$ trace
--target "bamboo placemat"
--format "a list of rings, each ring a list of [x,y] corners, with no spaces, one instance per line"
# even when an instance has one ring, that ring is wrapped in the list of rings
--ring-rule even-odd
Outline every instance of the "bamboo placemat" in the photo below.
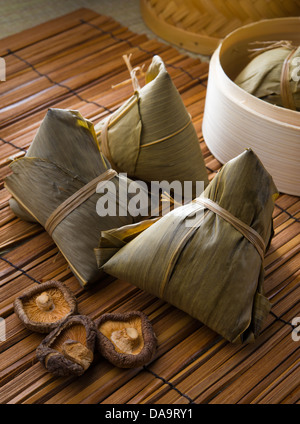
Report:
[[[115,90],[110,87],[128,78],[126,67],[121,54],[132,54],[133,65],[149,65],[154,53],[161,56],[191,115],[196,128],[210,179],[222,165],[210,154],[203,140],[201,130],[208,68],[208,64],[193,58],[184,56],[169,46],[133,33],[113,20],[86,9],[81,9],[68,15],[0,41],[0,56],[5,58],[7,66],[7,81],[0,83],[1,104],[0,115],[0,175],[1,179],[0,200],[1,215],[0,300],[0,316],[6,320],[6,341],[0,342],[0,403],[112,403],[116,404],[133,403],[167,404],[180,403],[296,403],[300,401],[299,378],[299,343],[292,338],[292,318],[299,316],[300,278],[299,226],[300,212],[300,198],[281,194],[277,200],[274,212],[275,235],[265,260],[265,290],[274,306],[256,343],[245,346],[234,346],[203,325],[177,309],[123,281],[102,282],[86,290],[82,289],[48,234],[38,225],[21,221],[15,217],[8,206],[9,194],[3,186],[3,179],[9,172],[10,156],[24,154],[49,107],[77,109],[94,123],[118,108],[133,92],[130,85]],[[35,358],[35,349],[44,336],[26,330],[13,312],[13,300],[25,289],[48,279],[61,280],[74,292],[79,303],[79,312],[94,319],[105,312],[139,310],[148,314],[158,338],[158,349],[154,360],[145,367],[130,370],[118,369],[99,356],[86,373],[78,378],[55,378],[45,370]]]

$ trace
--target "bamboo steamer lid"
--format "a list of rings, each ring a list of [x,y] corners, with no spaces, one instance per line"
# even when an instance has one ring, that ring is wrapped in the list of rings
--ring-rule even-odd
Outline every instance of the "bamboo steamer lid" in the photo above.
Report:
[[[247,55],[248,43],[254,41],[264,41],[291,40],[295,45],[300,45],[300,17],[295,18],[281,18],[261,21],[239,28],[227,36],[215,51],[210,62],[209,75],[202,129],[205,142],[212,153],[221,163],[225,163],[242,152],[245,148],[252,148],[272,176],[279,192],[300,196],[300,112],[273,105],[246,92],[233,82],[235,78],[250,60]]]
[[[140,4],[141,14],[146,25],[157,35],[163,39],[177,46],[198,54],[211,55],[224,37],[236,29],[244,25],[264,19],[268,19],[300,15],[300,0],[183,0],[140,0]]]

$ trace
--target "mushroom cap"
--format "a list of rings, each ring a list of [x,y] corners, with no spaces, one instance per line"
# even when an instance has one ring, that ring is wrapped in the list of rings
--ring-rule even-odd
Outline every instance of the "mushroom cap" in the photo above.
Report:
[[[56,327],[68,317],[76,313],[77,313],[77,302],[73,293],[61,282],[55,280],[51,280],[40,284],[28,290],[14,300],[14,309],[17,316],[23,323],[25,327],[33,331],[41,333],[48,333]],[[53,307],[43,309],[38,306],[40,302],[36,300],[42,296],[43,294],[44,298],[46,293],[53,303]]]
[[[134,311],[126,313],[107,313],[102,315],[95,321],[97,332],[96,348],[101,354],[105,358],[114,365],[121,368],[133,368],[142,366],[149,362],[153,357],[156,351],[157,339],[152,326],[147,316],[143,313],[139,311]],[[131,353],[124,353],[123,349],[128,351],[127,346],[127,340],[123,343],[118,343],[117,341],[122,332],[126,331],[126,337],[131,335],[133,340],[132,342]],[[137,331],[139,335],[139,342],[137,345],[136,335],[133,329]]]
[[[65,320],[49,334],[45,338],[36,349],[36,355],[38,359],[48,371],[57,376],[68,376],[72,375],[79,376],[85,372],[92,363],[96,337],[96,327],[94,323],[89,317],[82,315],[74,315],[69,317]]]

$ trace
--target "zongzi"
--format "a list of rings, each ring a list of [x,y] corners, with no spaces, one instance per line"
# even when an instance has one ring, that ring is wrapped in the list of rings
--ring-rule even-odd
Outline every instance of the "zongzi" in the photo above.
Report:
[[[102,267],[108,274],[126,281],[170,303],[199,320],[231,342],[249,342],[254,340],[260,332],[263,321],[270,309],[270,304],[263,292],[264,269],[263,264],[263,257],[273,235],[272,214],[277,191],[272,178],[253,151],[249,149],[223,166],[219,172],[210,183],[202,195],[189,204],[178,207],[147,227],[140,233],[135,229],[137,236],[118,250]],[[113,241],[111,246],[117,249],[112,230],[109,234],[104,232],[107,250],[109,238]],[[121,234],[121,241],[124,242],[124,235],[134,233],[125,229],[116,231],[114,235]]]
[[[12,174],[7,177],[5,183],[6,187],[13,197],[14,201],[11,205],[17,215],[21,208],[21,216],[27,213],[28,219],[35,220],[44,226],[57,245],[82,285],[94,282],[104,276],[104,272],[98,269],[93,250],[98,241],[102,230],[106,230],[135,222],[138,218],[127,213],[127,203],[133,195],[126,191],[126,197],[117,195],[121,185],[127,187],[130,183],[139,191],[139,184],[130,180],[111,169],[110,165],[101,153],[92,124],[81,116],[77,111],[54,109],[50,109],[47,113],[29,150],[25,157],[18,159],[11,163]],[[105,198],[107,202],[111,201],[115,208],[114,213],[107,212],[106,216],[99,214],[98,203]]]
[[[186,109],[179,93],[171,79],[161,58],[155,55],[145,75],[146,84],[140,88],[133,68],[131,73],[134,84],[135,91],[131,98],[126,102],[115,112],[94,126],[103,152],[115,170],[127,173],[128,177],[140,179],[147,182],[158,181],[166,181],[170,183],[174,181],[184,182],[189,181],[193,182],[193,197],[197,189],[197,181],[204,181],[204,188],[208,183],[208,178],[198,138],[190,116]]]
[[[300,79],[298,73],[300,61],[300,47],[293,46],[289,41],[276,42],[278,43],[270,42],[257,43],[257,48],[250,49],[251,52],[250,57],[254,54],[254,57],[235,79],[235,83],[249,93],[272,104],[290,109],[300,111]]]

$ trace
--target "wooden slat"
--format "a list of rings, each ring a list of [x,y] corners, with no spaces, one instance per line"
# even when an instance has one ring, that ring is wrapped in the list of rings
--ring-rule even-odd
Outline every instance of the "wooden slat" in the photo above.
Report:
[[[241,390],[246,390],[246,380],[242,380],[243,373],[250,369],[258,360],[266,355],[270,361],[273,356],[273,349],[275,345],[283,340],[282,347],[293,350],[297,349],[296,344],[291,340],[291,336],[288,328],[282,326],[279,330],[279,326],[276,322],[274,325],[262,333],[256,344],[243,347],[239,347],[226,344],[221,349],[217,351],[203,363],[200,358],[194,366],[193,373],[189,375],[180,383],[181,375],[177,383],[176,377],[170,381],[176,383],[176,387],[182,392],[186,394],[197,403],[207,403],[211,401],[226,388],[230,389],[235,382],[241,385],[234,392],[238,397]],[[142,403],[188,403],[187,399],[167,387],[163,387],[162,392],[160,390],[143,399]],[[229,398],[223,403],[231,403]],[[284,358],[284,354],[280,357],[279,351],[279,359]],[[275,360],[272,365],[277,365]],[[195,365],[199,365],[197,369]]]
[[[0,343],[0,403],[149,403],[188,403],[192,400],[197,403],[297,403],[300,397],[299,382],[298,344],[291,339],[291,326],[277,320],[270,314],[256,343],[246,346],[231,345],[208,328],[179,310],[123,281],[108,279],[86,290],[82,289],[52,240],[38,224],[27,223],[16,218],[9,207],[10,195],[3,186],[3,180],[9,173],[10,156],[24,153],[20,149],[28,148],[45,114],[48,107],[70,108],[78,110],[95,124],[109,113],[101,105],[113,112],[132,94],[132,85],[111,88],[129,77],[121,54],[133,53],[132,61],[135,66],[149,65],[153,54],[161,55],[195,125],[210,181],[222,166],[207,148],[202,133],[202,124],[206,90],[208,64],[182,54],[169,46],[133,33],[108,17],[104,17],[86,9],[81,10],[0,41],[0,54],[7,59],[8,80],[1,85],[0,137],[18,147],[0,141],[0,249],[5,258],[25,272],[22,272],[0,259],[0,316],[6,319],[7,340]],[[155,358],[147,367],[130,370],[116,368],[98,355],[89,370],[81,378],[56,378],[49,374],[36,359],[35,350],[44,336],[27,331],[14,313],[13,304],[15,297],[36,284],[29,276],[39,281],[58,279],[64,282],[76,296],[81,313],[95,319],[105,312],[142,310],[149,316],[158,338],[158,347]],[[274,236],[265,259],[265,292],[273,304],[272,311],[288,322],[299,315],[300,266],[299,237],[300,199],[294,196],[280,194],[273,212]],[[80,18],[90,22],[103,30],[81,23]],[[8,49],[17,54],[8,53]]]
[[[0,56],[4,57],[8,48],[15,51],[38,42],[41,40],[46,39],[54,35],[79,25],[79,20],[84,19],[88,21],[98,16],[96,13],[88,9],[82,8],[59,18],[54,19],[36,26],[34,30],[30,29],[24,30],[21,37],[19,33],[0,40]]]

